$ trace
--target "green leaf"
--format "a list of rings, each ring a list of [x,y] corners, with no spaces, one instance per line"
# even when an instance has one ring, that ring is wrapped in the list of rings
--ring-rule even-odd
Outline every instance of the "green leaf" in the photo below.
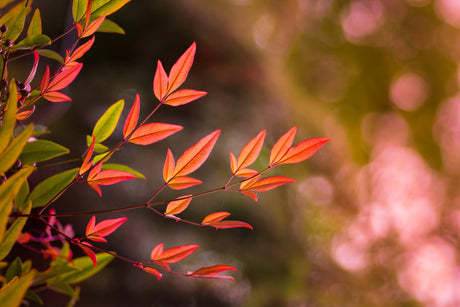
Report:
[[[31,123],[24,131],[15,138],[14,138],[12,142],[5,150],[0,156],[0,174],[4,173],[12,167],[17,160],[23,149],[26,143],[31,136],[33,131],[33,126]]]
[[[12,204],[13,200],[16,196],[20,190],[22,185],[27,182],[26,179],[35,168],[27,167],[22,169],[9,178],[4,183],[0,185],[0,241],[2,240],[5,233],[9,216],[11,212]]]
[[[111,170],[117,170],[126,172],[131,174],[137,177],[138,178],[145,179],[145,176],[141,173],[125,165],[113,163],[107,163],[102,165],[102,170],[108,169]]]
[[[73,298],[74,298],[78,295],[77,294],[71,286],[65,283],[61,282],[57,283],[49,284],[48,287],[54,291],[67,295]]]
[[[5,277],[5,282],[7,283],[11,281],[15,276],[20,276],[22,272],[22,265],[21,261],[19,257],[16,257],[9,265],[4,277]]]
[[[35,274],[35,271],[31,271],[21,277],[20,278],[16,277],[0,289],[0,306],[15,307],[20,305],[22,301],[24,296],[31,284]]]
[[[80,257],[72,260],[77,270],[73,271],[63,274],[57,276],[51,279],[49,279],[48,284],[64,283],[69,284],[74,284],[79,283],[89,278],[94,275],[101,270],[112,260],[113,260],[114,256],[106,253],[96,253],[97,267],[94,267],[93,263],[89,257]]]
[[[0,9],[4,8],[5,6],[14,1],[16,0],[0,0]]]
[[[10,48],[11,50],[28,49],[33,48],[31,47],[50,45],[51,43],[51,39],[47,36],[43,34],[38,34],[34,36],[29,36],[22,40],[17,44]]]
[[[35,9],[33,16],[28,28],[27,35],[28,37],[37,35],[42,34],[42,24],[39,8]]]
[[[9,95],[6,106],[6,111],[4,117],[2,121],[2,125],[0,129],[0,154],[4,151],[11,139],[12,138],[16,121],[15,117],[17,110],[17,90],[14,78],[12,79],[9,85]]]
[[[98,29],[97,31],[99,32],[112,33],[121,34],[125,34],[125,33],[124,29],[119,26],[119,25],[112,21],[107,19],[104,19],[103,23],[101,25]]]
[[[57,195],[61,193],[64,188],[73,181],[78,172],[78,168],[73,168],[75,169],[68,170],[50,177],[44,180],[37,185],[29,195],[28,200],[32,201],[33,208],[41,207],[45,205],[50,201]]]
[[[57,61],[62,64],[64,61],[62,57],[56,52],[52,50],[46,49],[40,49],[35,51],[40,55]]]
[[[25,295],[25,298],[30,301],[33,301],[39,304],[39,305],[43,305],[43,301],[41,299],[34,291],[30,290],[28,290]]]
[[[0,244],[0,260],[3,260],[8,254],[16,241],[17,238],[21,232],[28,218],[24,217],[18,217],[14,222],[8,229],[3,239]],[[22,212],[25,214],[29,214],[31,209],[31,203],[29,202],[26,209]],[[1,303],[0,306],[4,306]]]
[[[102,144],[98,143],[96,143],[94,147],[94,151],[98,153],[103,153],[108,151],[109,149],[108,147]],[[90,147],[92,142],[92,136],[87,135],[86,137],[87,139],[87,146]]]
[[[28,182],[27,181],[25,179],[19,190],[17,194],[14,202],[16,207],[21,210],[24,209],[24,205],[25,207],[27,197],[30,191]]]
[[[110,106],[107,110],[97,122],[94,128],[92,133],[95,137],[96,143],[100,143],[108,138],[113,132],[117,124],[124,106],[124,101],[123,99]]]
[[[73,18],[75,22],[79,22],[85,14],[87,6],[88,0],[73,0],[72,8],[72,12]]]
[[[30,7],[23,7],[16,16],[15,16],[6,22],[5,24],[8,28],[8,30],[5,34],[5,39],[8,39],[14,42],[15,42],[23,30],[26,16],[30,9]]]
[[[32,164],[36,162],[49,160],[50,159],[61,155],[68,154],[70,150],[54,142],[47,140],[36,140],[38,141],[29,142],[26,144],[19,158],[23,164]]]
[[[105,14],[107,16],[115,12],[125,5],[127,3],[131,1],[129,0],[93,0],[92,7],[92,11],[91,18],[94,19],[99,17]]]

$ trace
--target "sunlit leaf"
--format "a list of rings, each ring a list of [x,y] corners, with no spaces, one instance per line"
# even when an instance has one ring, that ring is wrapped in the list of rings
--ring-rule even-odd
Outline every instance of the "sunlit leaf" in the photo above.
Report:
[[[126,4],[132,0],[93,0],[92,11],[92,15],[90,16],[96,18],[103,15],[107,16],[117,11]]]
[[[12,18],[5,22],[4,23],[3,18],[0,20],[0,24],[5,24],[8,28],[8,30],[3,37],[3,39],[8,39],[14,42],[15,42],[23,30],[26,16],[30,9],[30,7],[25,6],[22,4],[18,4],[22,6],[22,8],[18,11],[20,12],[15,12],[11,9],[9,13],[13,13],[13,14]],[[3,16],[7,18],[7,14]]]
[[[37,34],[33,36],[29,36],[25,38],[11,48],[13,50],[25,49],[29,49],[38,46],[43,46],[50,45],[51,43],[51,39],[47,36],[43,34]]]
[[[202,225],[205,224],[209,224],[221,221],[222,220],[231,215],[230,213],[226,212],[218,212],[210,214],[203,219],[201,223]]]
[[[151,255],[151,259],[155,259],[160,256],[163,251],[163,243],[160,243],[152,249]]]
[[[188,89],[182,89],[184,90],[179,90],[169,95],[164,102],[164,104],[172,106],[178,106],[183,105],[189,103],[206,95],[208,93],[207,92]]]
[[[136,176],[127,172],[120,171],[116,170],[106,169],[108,170],[102,170],[93,176],[91,176],[91,172],[88,178],[88,182],[90,182],[99,185],[110,185],[123,181],[136,178]]]
[[[168,77],[162,65],[161,61],[158,60],[156,72],[155,72],[153,84],[153,88],[155,96],[158,100],[162,101],[166,94],[167,94],[168,86]]]
[[[83,65],[83,64],[79,63],[79,64],[75,66],[62,71],[55,76],[49,83],[49,84],[46,89],[46,91],[57,91],[62,89],[66,87],[71,83],[73,82],[73,81],[79,73]]]
[[[49,66],[47,66],[44,74],[40,85],[41,93],[43,94],[47,89],[49,84],[50,78],[50,73]]]
[[[184,128],[181,126],[171,124],[159,123],[150,123],[141,126],[136,129],[132,134],[128,141],[135,144],[142,145],[149,145],[164,139],[179,131]]]
[[[287,183],[295,182],[295,180],[287,177],[279,176],[271,176],[273,177],[269,177],[261,179],[257,181],[250,185],[239,188],[242,190],[249,190],[254,192],[258,192],[267,191]]]
[[[248,177],[255,176],[260,173],[259,172],[255,170],[247,168],[243,168],[239,170],[235,173],[235,176],[247,178]]]
[[[292,144],[297,130],[297,126],[294,126],[287,132],[277,140],[277,141],[272,148],[269,160],[269,165],[271,166],[275,164],[281,160],[290,148]]]
[[[165,250],[159,255],[154,258],[150,259],[159,265],[160,265],[168,269],[169,271],[169,266],[166,264],[171,263],[175,263],[185,258],[195,251],[200,246],[192,244],[194,245],[186,245],[175,247]]]
[[[231,266],[225,265],[215,265],[213,266],[201,268],[193,272],[188,272],[188,276],[190,276],[196,278],[204,278],[223,279],[227,279],[232,281],[233,283],[234,279],[230,276],[222,275],[215,275],[222,272],[231,270],[232,271],[237,271],[237,269]]]
[[[33,51],[34,61],[33,67],[32,68],[25,82],[25,84],[29,84],[32,82],[35,77],[37,69],[38,68],[39,56],[37,52]]]
[[[35,275],[35,270],[33,270],[21,275],[20,277],[16,276],[9,282],[3,285],[0,291],[0,306],[13,307],[20,306],[23,299],[27,291],[31,285]]]
[[[177,176],[168,182],[168,186],[173,189],[175,190],[179,190],[188,188],[202,183],[203,182],[199,180],[194,178],[183,176]]]
[[[264,129],[255,137],[248,142],[248,144],[244,146],[240,153],[237,161],[237,165],[236,169],[238,170],[246,167],[252,164],[257,158],[260,153],[266,134],[266,130]]]
[[[168,203],[165,213],[165,215],[175,215],[180,213],[184,211],[189,205],[192,199],[191,195],[184,195],[186,196],[182,196],[176,200]]]
[[[18,159],[22,151],[28,140],[31,136],[33,132],[33,124],[31,124],[15,138],[13,140],[8,146],[0,155],[0,174],[4,173],[14,165]]]
[[[42,93],[42,97],[51,102],[56,102],[71,101],[71,98],[68,96],[60,92],[54,91],[50,91],[52,92],[47,92],[43,94]]]
[[[112,233],[124,223],[128,219],[125,217],[113,219],[108,219],[95,224],[95,216],[93,216],[87,226],[85,234],[87,239],[99,242],[108,242],[104,237]]]
[[[141,173],[127,166],[122,164],[112,163],[106,163],[102,165],[102,170],[104,170],[108,169],[121,171],[129,173],[135,176],[136,178],[145,179],[145,176]]]
[[[124,138],[127,138],[129,134],[131,134],[135,128],[137,124],[139,116],[140,108],[140,99],[139,94],[136,94],[135,100],[131,109],[126,119],[123,129],[123,134]]]
[[[94,43],[95,39],[94,35],[92,38],[82,45],[75,50],[67,60],[66,58],[66,63],[70,63],[75,61],[82,57],[90,49]]]
[[[2,124],[0,130],[0,154],[3,152],[12,138],[15,125],[16,121],[15,117],[17,110],[17,88],[14,79],[12,79],[9,85],[9,94],[8,99],[6,103],[6,109],[2,120]]]
[[[56,52],[52,50],[46,49],[40,49],[35,51],[42,56],[58,61],[59,63],[63,63],[64,61],[62,57]]]
[[[90,161],[90,159],[93,153],[95,144],[95,138],[96,137],[92,136],[92,141],[90,146],[89,147],[82,164],[79,170],[79,174],[83,174],[87,172],[91,167],[93,165]]]
[[[89,258],[92,262],[95,269],[97,266],[97,258],[95,253],[91,248],[92,245],[86,242],[82,242],[78,245]]]
[[[175,166],[175,161],[172,153],[170,149],[168,148],[166,157],[163,169],[163,177],[165,182],[168,182],[172,177],[174,172]]]
[[[32,115],[35,110],[35,106],[33,106],[32,109],[23,111],[16,114],[16,120],[22,121],[28,118]]]
[[[99,143],[105,140],[112,134],[115,129],[119,119],[124,106],[124,100],[122,99],[115,103],[107,109],[105,113],[101,116],[94,127],[92,135],[94,135],[96,139],[96,143]]]
[[[297,145],[289,150],[277,164],[289,164],[302,162],[310,157],[327,142],[331,139],[328,138],[313,138],[301,142]]]
[[[222,229],[241,228],[246,228],[253,229],[253,227],[249,224],[244,222],[231,220],[225,220],[221,221],[212,223],[204,224],[210,226],[211,226],[217,229]]]
[[[192,65],[194,58],[196,50],[196,45],[194,41],[192,44],[176,62],[171,69],[169,76],[169,81],[167,93],[171,93],[184,83],[186,79]]]
[[[221,130],[220,129],[211,133],[200,140],[194,145],[185,151],[184,153],[177,161],[174,173],[174,176],[183,176],[191,173],[200,167],[206,160],[210,154],[220,134]]]
[[[106,16],[104,15],[102,15],[95,20],[82,32],[81,37],[82,38],[87,37],[95,33],[101,25],[104,20]]]
[[[124,29],[114,22],[106,18],[98,29],[97,32],[113,33],[118,34],[125,34],[125,33]]]
[[[162,274],[157,270],[154,268],[146,266],[142,266],[142,270],[146,272],[156,276],[158,281],[159,280],[162,278]]]

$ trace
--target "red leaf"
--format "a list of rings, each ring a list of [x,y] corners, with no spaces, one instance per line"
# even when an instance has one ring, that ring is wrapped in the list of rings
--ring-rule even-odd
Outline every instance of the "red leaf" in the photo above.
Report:
[[[165,215],[175,215],[180,213],[184,211],[189,205],[192,199],[191,195],[184,195],[186,196],[182,196],[176,200],[169,202],[169,203],[166,208]]]
[[[103,22],[106,16],[105,14],[99,17],[90,24],[83,32],[80,37],[81,38],[87,37],[95,33],[101,25]]]
[[[34,59],[34,63],[32,68],[29,74],[27,80],[26,78],[25,84],[30,84],[34,78],[37,70],[39,60],[39,56],[37,52],[35,51],[33,51]]]
[[[97,184],[89,182],[88,181],[88,185],[93,189],[100,195],[98,196],[102,196],[102,193],[100,188]]]
[[[226,212],[217,212],[215,213],[209,214],[209,215],[205,217],[201,223],[202,225],[207,224],[209,224],[221,221],[222,220],[231,215],[230,213]]]
[[[166,157],[163,169],[163,177],[166,183],[167,182],[172,178],[174,172],[175,166],[175,161],[172,153],[170,149],[168,148]]]
[[[104,237],[112,233],[124,223],[127,219],[126,217],[113,219],[109,219],[102,221],[95,225],[95,216],[93,216],[87,226],[86,231],[86,237],[91,240],[99,242],[107,242]]]
[[[95,144],[95,138],[96,137],[92,136],[92,142],[90,146],[82,164],[79,171],[79,174],[83,174],[86,173],[93,164],[90,162],[89,161],[93,153]]]
[[[201,268],[193,272],[188,274],[189,276],[198,275],[213,275],[221,272],[230,270],[237,271],[237,269],[231,266],[225,265],[216,265],[214,266]]]
[[[150,259],[153,261],[157,262],[170,263],[174,263],[179,261],[185,258],[195,251],[195,250],[199,248],[199,246],[194,244],[190,245],[185,245],[171,248],[163,251],[160,255],[156,255],[156,257]]]
[[[50,71],[48,65],[46,69],[40,85],[41,92],[43,93],[45,91],[49,84],[50,75]]]
[[[265,138],[266,132],[264,128],[258,135],[248,142],[248,144],[244,146],[239,155],[236,169],[238,170],[242,168],[246,167],[252,164],[257,158],[260,153]]]
[[[70,57],[69,56],[65,62],[67,67],[68,64],[73,62],[82,57],[92,46],[95,40],[95,38],[94,36],[84,44],[79,47],[74,51]]]
[[[289,150],[280,161],[275,164],[289,164],[302,162],[310,157],[327,142],[331,139],[327,138],[313,138],[301,142],[296,146],[290,149]]]
[[[161,123],[150,123],[139,127],[134,131],[128,141],[135,144],[142,145],[149,145],[164,139],[177,132],[183,129],[183,127],[176,125]]]
[[[88,257],[92,260],[94,267],[98,266],[97,265],[97,260],[95,252],[91,249],[92,245],[89,243],[85,242],[81,242],[79,245],[79,246]]]
[[[110,185],[123,181],[136,178],[136,176],[132,174],[126,172],[115,170],[106,169],[108,170],[103,170],[92,176],[91,171],[88,177],[88,183],[91,183],[99,185]]]
[[[174,176],[183,176],[191,173],[200,167],[206,160],[210,154],[220,134],[221,129],[219,129],[206,136],[199,141],[194,145],[185,151],[184,153],[177,161],[173,177]]]
[[[168,87],[168,77],[162,65],[161,61],[158,61],[157,67],[154,78],[153,84],[153,88],[155,96],[159,101],[163,101],[163,100],[167,93]]]
[[[179,190],[188,188],[202,183],[203,182],[199,180],[194,178],[183,176],[176,176],[168,182],[168,186],[173,189],[175,190]]]
[[[60,92],[55,91],[52,91],[42,94],[42,97],[49,101],[54,102],[60,102],[67,101],[71,101],[71,98],[64,94]]]
[[[136,94],[135,100],[131,109],[126,119],[123,130],[123,134],[124,138],[128,138],[126,137],[133,131],[137,124],[139,116],[140,108],[140,99],[139,94]]]
[[[23,120],[24,120],[31,116],[35,110],[35,104],[34,106],[33,104],[32,109],[20,112],[16,114],[16,120],[20,121]]]
[[[186,79],[193,62],[196,50],[196,45],[194,41],[192,44],[184,53],[172,67],[169,76],[169,83],[168,87],[167,94],[171,93],[179,87]]]
[[[295,136],[297,129],[296,125],[287,132],[282,136],[278,140],[274,145],[271,151],[270,157],[269,160],[269,165],[271,166],[278,163],[284,156],[287,152],[291,146]]]
[[[155,259],[160,256],[163,251],[163,243],[158,244],[152,251],[151,254],[151,259]]]
[[[292,182],[295,182],[295,180],[287,177],[277,176],[271,176],[273,177],[269,177],[261,179],[248,186],[244,186],[240,187],[240,190],[247,190],[255,192],[259,192],[266,191],[270,190],[284,184]]]
[[[146,272],[156,276],[158,281],[159,280],[162,278],[162,274],[157,270],[154,268],[146,266],[142,266],[142,270]]]
[[[207,94],[207,92],[188,89],[182,89],[184,90],[179,90],[169,95],[164,102],[164,104],[172,106],[178,106],[186,104],[191,102]]]
[[[68,86],[76,77],[79,73],[83,65],[83,64],[79,63],[79,64],[75,66],[62,71],[53,78],[46,89],[47,93],[49,91],[57,91],[62,89]],[[42,91],[43,93],[43,88]]]
[[[222,221],[213,223],[207,224],[206,225],[214,227],[217,229],[221,229],[240,228],[246,228],[253,229],[253,227],[249,224],[244,222],[231,220],[226,220]]]

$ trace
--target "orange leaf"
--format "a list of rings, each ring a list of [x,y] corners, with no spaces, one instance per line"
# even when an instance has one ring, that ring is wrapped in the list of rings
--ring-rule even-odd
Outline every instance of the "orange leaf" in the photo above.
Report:
[[[75,61],[83,56],[92,46],[95,40],[95,38],[94,36],[84,44],[79,47],[74,51],[70,57],[68,57],[66,61],[65,60],[66,65]]]
[[[81,38],[87,37],[95,33],[101,25],[103,22],[106,16],[105,14],[104,14],[92,22],[83,32],[80,37]]]
[[[155,96],[159,101],[163,101],[163,100],[167,93],[168,87],[168,77],[162,65],[161,61],[158,60],[157,68],[155,74],[153,84],[153,88]]]
[[[179,90],[169,95],[164,102],[164,104],[172,106],[178,106],[186,104],[191,102],[207,94],[207,92],[188,89],[182,89],[184,90]]]
[[[161,123],[150,123],[139,127],[134,131],[128,141],[135,144],[142,145],[149,145],[164,139],[177,132],[183,129],[183,127],[176,125]]]
[[[287,152],[291,146],[295,136],[297,129],[296,125],[287,132],[282,136],[278,140],[274,145],[271,151],[270,157],[269,160],[269,165],[272,166],[280,161],[284,156]]]
[[[210,214],[203,219],[201,223],[202,225],[207,224],[209,224],[221,221],[222,220],[231,215],[230,213],[226,212],[218,212]]]
[[[41,92],[43,93],[45,91],[49,84],[50,75],[50,71],[48,65],[46,69],[40,85]]]
[[[255,184],[256,181],[260,179],[261,175],[257,175],[257,176],[249,178],[241,183],[240,186],[240,190],[245,190],[249,187]]]
[[[79,245],[79,246],[88,257],[92,260],[94,267],[98,266],[97,265],[97,260],[95,252],[91,249],[92,245],[89,243],[85,242],[81,242]]]
[[[223,279],[228,279],[232,281],[233,283],[234,279],[230,276],[222,275],[215,275],[221,272],[228,271],[230,270],[237,271],[237,269],[231,266],[225,265],[216,265],[214,266],[201,268],[193,272],[188,272],[188,276],[195,278],[202,278]]]
[[[174,263],[179,261],[185,258],[195,251],[195,250],[199,248],[199,246],[194,244],[190,245],[186,245],[175,247],[165,250],[159,255],[158,255],[154,258],[151,259],[152,261],[166,263]]]
[[[284,184],[292,182],[295,182],[295,180],[287,177],[277,176],[271,176],[273,177],[269,177],[261,179],[248,186],[241,187],[240,189],[243,190],[247,190],[255,192],[259,192],[266,191],[270,190]]]
[[[135,100],[131,109],[126,119],[123,130],[123,134],[124,138],[128,138],[126,137],[133,131],[137,124],[139,116],[140,108],[140,99],[139,94],[136,94]]]
[[[87,5],[85,13],[85,27],[87,26],[89,22],[92,9],[92,0],[88,0],[87,3]]]
[[[246,178],[248,177],[255,176],[260,173],[259,172],[255,170],[247,168],[243,168],[239,170],[233,175],[240,177],[244,177]]]
[[[89,161],[93,153],[95,144],[95,138],[96,137],[92,136],[92,142],[90,146],[82,164],[79,171],[79,174],[83,174],[86,173],[93,164],[90,162]]]
[[[313,138],[301,142],[296,146],[290,149],[289,150],[280,161],[275,164],[289,164],[302,162],[310,157],[327,142],[331,139],[327,138]]]
[[[251,198],[255,201],[257,202],[258,201],[258,197],[257,196],[254,192],[243,190],[239,192],[242,192],[240,193],[247,196]]]
[[[62,89],[68,86],[76,77],[79,73],[83,65],[84,64],[80,63],[79,64],[75,66],[62,71],[53,78],[50,82],[46,89],[46,92],[51,91],[57,91]],[[43,93],[43,88],[42,91]]]
[[[71,98],[64,94],[60,92],[55,91],[52,91],[42,94],[42,97],[49,101],[54,102],[60,102],[67,101],[71,101]]]
[[[196,45],[194,41],[192,44],[184,53],[172,67],[169,76],[169,83],[168,87],[167,94],[171,93],[179,87],[186,79],[193,62],[196,50]]]
[[[93,189],[100,195],[98,196],[102,196],[102,193],[100,188],[97,184],[89,182],[88,181],[88,185]]]
[[[170,149],[168,148],[166,157],[163,169],[163,177],[165,182],[167,182],[172,178],[175,167],[175,161],[172,153]]]
[[[184,153],[177,161],[173,177],[174,176],[181,176],[186,175],[191,173],[200,167],[206,160],[210,154],[220,134],[221,130],[219,129],[206,136],[199,141],[194,145],[185,151]]]
[[[168,186],[171,188],[175,190],[179,190],[188,188],[202,183],[203,182],[199,180],[194,178],[183,176],[177,176],[168,182]]]
[[[231,152],[229,152],[230,158],[230,164],[233,175],[234,174],[237,172],[237,160],[233,153]]]
[[[192,199],[191,195],[184,195],[186,196],[181,196],[181,197],[174,201],[169,202],[166,209],[165,214],[166,215],[175,215],[180,213],[184,211],[189,205]]]
[[[31,116],[35,110],[35,104],[34,106],[33,104],[32,109],[20,112],[16,114],[16,120],[20,120],[18,121],[24,120]]]
[[[87,226],[86,231],[86,237],[91,240],[99,242],[107,242],[104,237],[112,233],[124,223],[127,219],[126,217],[113,219],[109,219],[102,221],[95,225],[95,216],[93,216]]]
[[[265,138],[266,132],[264,128],[258,135],[248,142],[248,144],[243,147],[238,158],[237,168],[236,169],[238,170],[242,168],[246,167],[252,164],[257,158],[260,153]]]

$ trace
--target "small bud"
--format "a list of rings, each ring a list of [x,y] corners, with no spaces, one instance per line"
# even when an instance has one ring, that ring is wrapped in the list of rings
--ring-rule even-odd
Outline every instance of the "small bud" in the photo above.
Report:
[[[8,31],[8,27],[4,24],[0,26],[0,32],[4,33]]]
[[[21,90],[25,89],[25,84],[18,81],[16,82],[17,84],[17,86],[19,90]]]
[[[11,40],[7,39],[6,41],[5,39],[4,46],[9,47],[10,47],[14,44],[13,43]]]
[[[20,90],[19,93],[22,97],[28,97],[30,93],[28,92],[30,91],[24,90]]]

